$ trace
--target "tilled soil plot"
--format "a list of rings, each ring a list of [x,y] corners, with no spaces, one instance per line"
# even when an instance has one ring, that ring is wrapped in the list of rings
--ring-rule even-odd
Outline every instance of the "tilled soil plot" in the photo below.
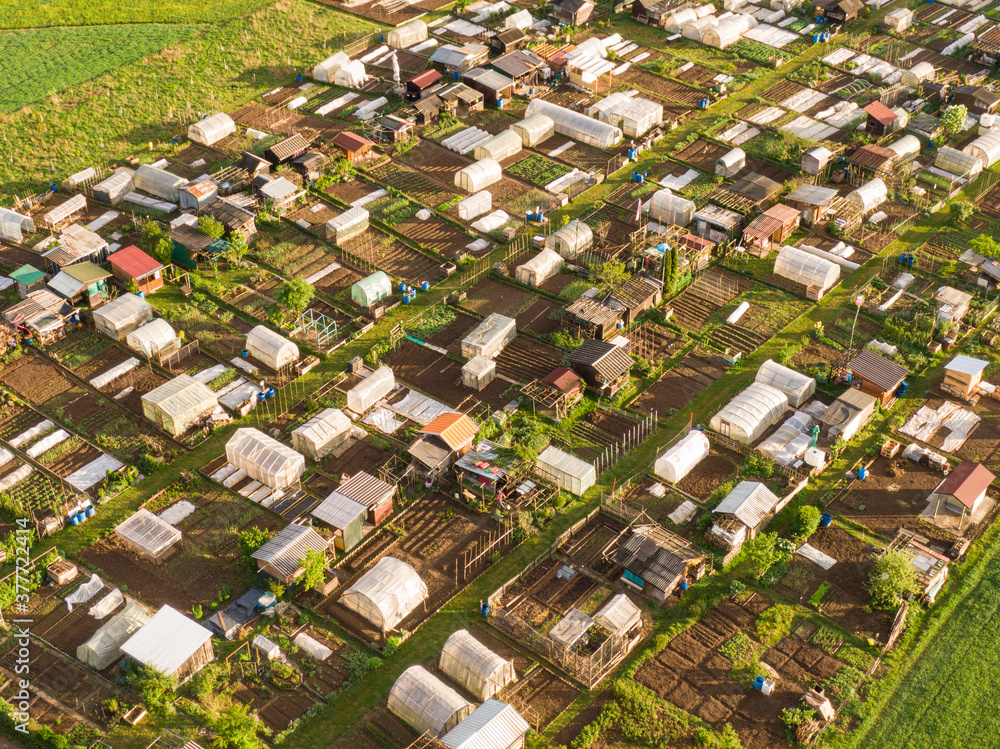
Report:
[[[398,379],[455,409],[469,396],[493,407],[501,407],[510,401],[510,397],[504,398],[503,394],[512,384],[498,377],[482,391],[474,391],[462,385],[461,363],[430,349],[407,340],[402,342],[399,348],[384,357],[384,362],[392,366]]]
[[[425,247],[430,248],[445,258],[452,258],[457,253],[463,250],[475,239],[453,225],[436,216],[432,217],[423,221],[415,217],[410,218],[397,224],[393,228],[401,234]]]
[[[384,449],[368,439],[360,440],[352,439],[349,447],[343,452],[336,456],[332,455],[326,457],[320,464],[324,472],[338,479],[343,475],[352,476],[359,471],[365,471],[373,474],[377,474],[377,468],[391,458],[394,453],[390,450]]]
[[[725,146],[700,139],[691,143],[679,152],[672,154],[674,158],[705,172],[714,173],[716,160],[730,150]]]
[[[479,319],[463,312],[457,312],[454,320],[443,328],[423,340],[428,343],[447,349],[452,353],[461,354],[461,341],[482,322]],[[420,330],[414,330],[413,335],[420,338]]]
[[[708,499],[714,490],[734,477],[739,464],[742,460],[740,456],[727,450],[721,450],[713,449],[711,453],[698,463],[687,476],[678,483],[678,488],[687,493],[704,500]]]
[[[430,257],[401,243],[390,235],[386,235],[371,227],[367,232],[344,243],[342,249],[364,262],[371,264],[393,277],[402,278],[412,285],[418,286],[421,281],[435,281],[438,274],[440,264]]]
[[[140,365],[104,386],[101,391],[112,397],[120,404],[139,417],[143,416],[142,396],[167,382],[166,378],[151,370],[148,366]]]
[[[471,311],[484,317],[494,313],[515,317],[533,305],[535,301],[541,298],[525,288],[514,286],[493,278],[487,278],[468,289],[466,299],[462,304]]]
[[[670,411],[687,407],[700,393],[723,374],[724,370],[702,357],[688,353],[677,366],[667,371],[659,380],[644,391],[632,403],[633,408],[642,412],[654,410],[661,416],[667,415]]]
[[[538,669],[527,679],[518,684],[516,691],[508,694],[508,699],[528,722],[539,731],[544,730],[581,695],[580,690],[564,681],[547,669]]]
[[[522,336],[518,336],[502,350],[496,359],[498,373],[519,382],[526,383],[532,380],[543,378],[559,365],[563,358],[562,352],[544,344]]]
[[[479,623],[468,629],[477,641],[505,659],[513,661],[516,673],[520,678],[533,661],[519,650],[510,645],[507,641],[501,639],[498,633]]]
[[[970,461],[981,462],[996,474],[1000,474],[1000,402],[992,398],[981,398],[974,411],[982,419],[963,444],[955,453],[956,457]]]
[[[692,108],[697,107],[700,100],[710,96],[699,89],[666,79],[654,74],[646,72],[636,67],[630,67],[624,74],[617,76],[619,80],[653,94]]]

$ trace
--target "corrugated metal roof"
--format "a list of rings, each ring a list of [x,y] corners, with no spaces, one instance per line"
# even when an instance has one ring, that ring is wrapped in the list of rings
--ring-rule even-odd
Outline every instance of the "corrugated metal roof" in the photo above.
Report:
[[[864,111],[870,116],[885,126],[891,125],[897,119],[898,115],[880,101],[876,100],[864,107]]]
[[[973,376],[981,373],[989,364],[989,362],[964,355],[959,355],[945,365],[945,371],[954,371],[963,374]]]
[[[872,396],[852,387],[835,400],[826,410],[819,419],[820,423],[833,427],[841,427],[850,423],[856,415],[866,410],[874,410],[876,399]]]
[[[68,299],[71,299],[81,293],[88,285],[77,280],[64,271],[61,271],[48,281],[48,286],[55,291]]]
[[[889,391],[899,386],[907,374],[907,370],[870,349],[865,349],[848,365],[848,369],[853,375],[873,384],[885,391]]]
[[[849,159],[849,162],[864,169],[877,170],[888,164],[895,159],[897,155],[894,151],[872,144],[867,144],[856,150]]]
[[[829,203],[837,194],[836,189],[813,185],[801,185],[788,195],[786,200],[792,202],[796,202],[812,206],[823,206]]]
[[[253,559],[264,562],[286,577],[291,577],[301,568],[301,564],[308,550],[313,550],[324,554],[329,545],[316,531],[307,526],[290,524],[251,555]]]
[[[441,438],[451,450],[457,450],[470,443],[474,439],[479,428],[472,419],[462,413],[441,413],[420,430],[421,434],[435,435]]]
[[[335,492],[333,492],[319,505],[310,512],[312,516],[337,529],[344,529],[360,515],[367,516],[368,509],[363,505]]]
[[[661,590],[668,590],[673,586],[679,577],[685,574],[689,565],[703,558],[704,554],[699,553],[687,540],[658,526],[645,525],[635,527],[631,536],[620,546],[616,556],[616,562],[637,577]]]
[[[571,365],[578,365],[591,366],[608,382],[612,382],[630,370],[634,362],[629,354],[622,348],[606,341],[594,340],[588,340],[569,354],[568,358]]]
[[[569,368],[565,367],[559,367],[554,370],[548,375],[542,379],[543,383],[554,387],[564,393],[570,393],[579,388],[582,382],[582,380],[579,375]]]
[[[335,492],[340,494],[367,507],[373,507],[395,492],[394,486],[364,471],[360,471],[336,488]]]
[[[150,256],[134,245],[130,245],[116,252],[109,257],[111,265],[118,268],[133,279],[140,279],[164,268],[161,263]]]
[[[760,482],[742,481],[723,499],[715,509],[716,513],[733,515],[749,528],[756,529],[778,503],[778,497]]]
[[[941,483],[936,489],[935,493],[954,497],[966,507],[971,509],[978,498],[990,485],[996,476],[981,463],[966,461],[957,466]]]
[[[140,629],[121,646],[122,651],[141,664],[151,667],[169,676],[176,672],[189,659],[211,638],[211,632],[207,629],[169,606],[165,605]]]
[[[63,272],[80,282],[88,285],[107,278],[112,275],[99,266],[89,261],[87,261],[64,267]]]

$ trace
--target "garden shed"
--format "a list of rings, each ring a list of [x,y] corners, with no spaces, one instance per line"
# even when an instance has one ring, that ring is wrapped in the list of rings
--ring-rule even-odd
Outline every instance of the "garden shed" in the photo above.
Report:
[[[441,742],[451,749],[522,749],[525,745],[525,738],[530,726],[514,707],[506,703],[493,699],[488,699],[466,718],[443,737]]]
[[[814,176],[819,175],[830,161],[833,155],[830,150],[822,146],[816,146],[802,151],[800,166],[802,172]]]
[[[672,484],[676,484],[689,474],[710,452],[711,446],[707,436],[701,431],[693,430],[668,449],[654,463],[654,474]]]
[[[480,191],[502,179],[502,170],[500,164],[493,158],[485,157],[455,173],[454,181],[456,186],[468,192],[473,193]]]
[[[746,165],[746,153],[741,149],[737,147],[732,149],[717,159],[715,165],[715,174],[728,179],[735,177],[738,173],[744,169]]]
[[[257,325],[247,334],[246,343],[246,349],[256,360],[276,371],[296,362],[299,356],[298,346],[264,325]]]
[[[721,517],[711,529],[712,534],[725,541],[728,547],[736,547],[749,538],[753,538],[778,510],[780,499],[762,483],[755,481],[740,481],[727,495],[714,510],[715,515]],[[737,522],[725,523],[726,517]]]
[[[349,209],[338,216],[330,220],[325,224],[326,238],[339,246],[345,242],[365,232],[369,227],[369,212],[363,207],[357,206]]]
[[[188,180],[162,169],[148,165],[140,165],[136,171],[134,178],[134,186],[135,190],[149,194],[170,202],[175,203],[179,200],[180,189]]]
[[[945,509],[956,514],[975,514],[986,497],[987,491],[996,477],[983,463],[963,461],[942,480],[929,497],[929,503],[935,506],[934,514],[937,515],[940,509]]]
[[[482,215],[490,212],[492,208],[492,194],[487,190],[483,190],[459,202],[458,207],[459,218],[463,220],[470,221]]]
[[[392,514],[393,500],[397,487],[365,471],[359,471],[338,486],[331,494],[337,494],[364,505],[368,510],[368,522],[374,526],[379,524],[385,520]]]
[[[516,679],[513,661],[504,659],[474,638],[466,629],[460,629],[453,633],[447,640],[442,649],[439,661],[439,669],[480,701],[487,700]]]
[[[427,733],[435,737],[441,737],[469,716],[474,711],[474,706],[422,666],[415,665],[404,671],[391,688],[388,698],[388,709],[421,735]]]
[[[302,455],[255,428],[239,428],[226,445],[226,454],[228,462],[240,469],[251,478],[274,489],[281,489],[297,486],[305,470],[305,460]]]
[[[496,379],[496,362],[485,357],[477,355],[464,364],[462,368],[463,385],[480,392]]]
[[[561,489],[568,491],[574,495],[581,496],[597,482],[596,468],[591,464],[559,449],[550,444],[536,459],[536,468],[540,475],[554,483]]]
[[[140,353],[148,358],[158,357],[162,354],[172,352],[180,347],[180,339],[167,321],[158,317],[128,334],[125,341],[128,347]]]
[[[611,397],[627,383],[630,371],[634,361],[627,351],[617,344],[601,340],[590,339],[585,341],[579,346],[570,352],[567,358],[572,369],[582,376],[589,387],[597,391],[604,397]]]
[[[188,129],[188,139],[206,146],[211,146],[237,132],[236,124],[228,114],[221,112],[191,124]]]
[[[815,379],[769,359],[762,364],[755,377],[755,382],[762,383],[773,387],[786,394],[790,405],[797,408],[816,392],[816,383]]]
[[[947,146],[942,146],[937,152],[934,164],[935,168],[948,172],[959,177],[972,178],[979,174],[983,168],[982,162],[977,155]]]
[[[556,251],[545,249],[537,255],[516,268],[515,275],[517,281],[530,286],[538,287],[560,272],[564,263],[563,259]]]
[[[848,200],[861,208],[864,213],[866,214],[872,211],[884,202],[888,197],[888,191],[886,186],[881,178],[874,178],[864,184],[847,195]]]
[[[658,525],[639,525],[633,527],[631,532],[620,545],[615,555],[615,561],[623,570],[622,580],[630,587],[642,591],[645,595],[662,604],[685,579],[697,580],[704,572],[706,554],[693,546],[684,538]]]
[[[850,376],[848,381],[852,388],[859,389],[875,397],[885,407],[896,395],[897,391],[907,375],[906,369],[871,349],[866,347],[847,366],[848,372]]]
[[[663,188],[654,193],[649,203],[649,218],[659,223],[684,227],[693,222],[696,206],[694,202],[674,194],[669,189]]]
[[[319,63],[313,68],[312,78],[319,81],[330,83],[334,81],[336,73],[343,67],[350,62],[350,58],[344,51],[339,51]]]
[[[139,601],[128,600],[122,611],[115,615],[98,629],[93,636],[77,648],[76,657],[85,664],[98,671],[103,671],[123,655],[121,646],[137,631],[151,619],[146,608]]]
[[[363,379],[360,383],[347,392],[347,406],[349,410],[358,415],[364,414],[380,400],[391,392],[395,385],[394,373],[390,367],[383,365]]]
[[[413,567],[394,557],[384,556],[342,595],[340,602],[380,628],[383,633],[395,628],[428,597],[428,588]],[[390,695],[390,709],[393,702]]]
[[[309,550],[325,555],[329,545],[327,541],[311,527],[296,523],[291,523],[266,542],[250,556],[258,563],[258,572],[271,577],[283,584],[293,583],[304,571],[303,563]]]
[[[996,131],[989,131],[984,135],[982,135],[963,148],[964,152],[972,155],[978,158],[982,164],[984,170],[989,169],[1000,160],[1000,132]]]
[[[789,407],[788,396],[781,391],[769,385],[755,382],[736,396],[711,418],[709,425],[712,430],[743,444],[751,444],[763,435],[765,431],[779,420]]]
[[[524,118],[510,126],[509,130],[518,134],[521,138],[523,147],[532,147],[549,139],[555,133],[555,125],[551,118],[543,114],[536,114]]]
[[[300,453],[314,460],[320,460],[346,441],[350,436],[352,424],[350,420],[340,409],[332,408],[327,408],[292,431],[292,444],[294,449]]]
[[[152,308],[147,302],[136,295],[130,293],[126,293],[93,312],[95,326],[98,331],[116,340],[123,340],[132,332],[148,321],[153,317]]]
[[[358,60],[354,60],[344,65],[335,72],[334,77],[334,84],[345,88],[358,89],[364,86],[368,82],[368,77],[363,63]]]
[[[30,265],[26,264],[10,273],[10,278],[17,283],[19,296],[23,299],[27,298],[29,293],[45,289],[46,274]]]
[[[774,270],[775,274],[806,287],[808,298],[818,299],[838,282],[840,275],[840,266],[831,261],[811,254],[797,247],[784,246],[775,260]]]
[[[475,147],[474,152],[474,157],[479,160],[490,158],[498,162],[517,154],[522,150],[522,141],[520,135],[508,129],[503,131]]]
[[[392,295],[392,281],[384,271],[377,271],[352,285],[351,290],[352,300],[361,307],[367,308],[372,306]]]
[[[217,409],[219,405],[216,394],[206,385],[188,374],[182,374],[143,395],[141,399],[144,416],[174,437],[180,437]]]
[[[133,281],[141,292],[147,295],[163,286],[163,264],[150,256],[134,245],[130,245],[115,252],[108,257],[114,277],[125,285]]]
[[[179,530],[145,508],[141,508],[115,528],[115,536],[139,555],[155,561],[162,560],[181,539],[182,535]]]
[[[989,361],[959,354],[945,365],[945,375],[941,386],[945,391],[966,399],[975,394],[979,387],[986,369],[990,365]]]
[[[876,398],[858,389],[849,388],[830,405],[819,418],[820,432],[821,437],[834,443],[838,438],[848,441],[865,425],[874,413]]]
[[[365,534],[365,523],[368,513],[368,508],[361,504],[334,492],[310,512],[311,516],[329,526],[334,532],[334,544],[337,549],[344,552],[351,550],[362,540]]]
[[[479,356],[491,359],[498,355],[508,343],[516,337],[516,322],[514,318],[507,317],[498,313],[492,313],[462,340],[462,356],[468,359]]]
[[[134,661],[141,665],[152,668],[166,675],[175,677],[178,683],[183,683],[214,658],[210,631],[166,604],[121,646],[122,651]]]
[[[386,38],[386,43],[391,47],[397,49],[405,49],[424,41],[428,38],[428,29],[427,24],[423,21],[418,19],[399,27],[390,30]]]
[[[574,219],[545,238],[544,249],[556,252],[567,260],[575,260],[579,255],[592,247],[594,240],[593,232],[590,226],[580,219]]]
[[[588,145],[607,150],[620,142],[624,136],[620,128],[589,117],[582,113],[552,103],[536,97],[526,107],[526,118],[540,113],[553,120],[555,132]]]

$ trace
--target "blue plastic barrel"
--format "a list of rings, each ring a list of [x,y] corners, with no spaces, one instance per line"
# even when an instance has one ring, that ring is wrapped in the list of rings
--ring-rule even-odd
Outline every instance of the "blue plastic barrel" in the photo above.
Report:
[[[403,304],[407,304],[406,305],[410,304],[411,300],[411,298],[409,294],[408,293],[403,295]]]
[[[457,70],[453,72],[453,80],[455,81],[459,81],[460,79],[460,74]]]
[[[816,22],[818,23],[822,23],[823,21],[823,20],[822,16],[817,16],[816,18]]]
[[[502,109],[504,105],[504,101],[503,97],[498,97],[497,100],[497,107],[498,109]]]
[[[139,290],[137,294],[140,299],[144,299],[145,297],[144,291],[140,290]]]
[[[813,44],[818,43],[820,39],[820,35],[818,34],[814,34],[812,35],[813,39]]]
[[[303,81],[303,77],[300,73],[296,78],[297,82],[301,82]]]
[[[930,140],[929,143],[929,147],[932,149],[936,148],[935,142],[934,140]]]
[[[246,359],[249,355],[249,353],[247,349],[243,349],[241,352],[241,357]]]
[[[75,526],[79,524],[79,522],[78,518],[76,515],[72,515],[69,519],[70,525]]]
[[[422,281],[424,282],[421,282],[421,290],[424,291],[428,291],[430,287],[430,283],[426,281]]]
[[[688,590],[689,586],[687,582],[686,581],[682,581],[679,586],[681,591],[681,592],[685,592]]]
[[[54,183],[53,183],[51,184],[50,185],[50,189],[52,193],[58,192],[58,185]]]
[[[699,107],[702,109],[707,109],[709,104],[709,99],[705,98],[704,98],[699,101]]]
[[[275,394],[275,391],[273,387],[268,387],[266,390],[266,397],[269,398],[273,398]]]
[[[536,218],[538,222],[543,222],[544,218],[544,214],[543,211],[539,210],[536,215]]]
[[[533,221],[534,217],[534,212],[530,210],[526,210],[526,222],[530,222]]]
[[[398,291],[401,293],[405,293],[406,291],[407,286],[405,282],[400,282],[399,286],[398,287]]]
[[[852,379],[852,374],[848,372],[845,376],[845,380],[848,384],[851,383]]]
[[[828,527],[832,524],[833,518],[832,513],[824,512],[821,514],[820,527]]]
[[[257,398],[259,402],[263,402],[266,400],[266,396],[264,392],[262,391],[257,394]]]
[[[908,266],[912,266],[914,264],[915,260],[915,256],[911,254],[909,254],[906,259],[906,263]]]
[[[84,512],[79,512],[78,514],[77,512],[78,523],[82,523],[86,520],[86,516]]]
[[[96,512],[95,508],[91,506],[86,509],[85,513],[87,518],[93,517],[94,516]]]
[[[759,691],[762,690],[763,686],[765,680],[763,676],[756,676],[753,685],[754,689]]]
[[[861,467],[858,472],[858,480],[864,480],[867,478],[868,472],[867,468]]]
[[[23,340],[25,345],[29,345],[32,343],[33,339],[32,337],[27,337]]]
[[[385,36],[384,34],[380,34],[380,43],[384,43],[385,41]]]

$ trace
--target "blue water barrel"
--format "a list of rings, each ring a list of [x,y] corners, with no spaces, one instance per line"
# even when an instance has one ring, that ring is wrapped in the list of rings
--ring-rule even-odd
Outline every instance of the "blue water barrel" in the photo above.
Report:
[[[858,480],[866,480],[868,473],[868,469],[864,467],[860,467],[858,471]]]
[[[144,291],[140,290],[139,290],[137,294],[140,299],[144,299],[145,297]]]
[[[753,685],[754,689],[759,691],[762,689],[765,679],[763,676],[756,676]]]
[[[72,314],[70,319],[72,323],[79,323],[80,321],[79,312],[75,312]]]
[[[27,337],[23,340],[25,345],[29,345],[32,343],[33,339],[32,337]]]
[[[827,42],[829,40],[830,36],[830,32],[824,32],[821,38],[823,42]]]
[[[430,283],[426,281],[422,281],[424,282],[421,282],[421,290],[424,291],[428,291],[430,287]]]
[[[929,147],[932,149],[936,148],[935,142],[934,140],[930,140],[929,143]]]
[[[820,38],[820,34],[814,34],[812,35],[814,44],[819,42]]]
[[[685,592],[688,590],[689,586],[687,582],[686,581],[682,581],[679,586],[681,591],[681,592]]]
[[[78,519],[78,523],[82,523],[86,520],[86,516],[84,512],[78,512],[76,516]]]
[[[824,512],[821,514],[820,527],[828,527],[832,524],[833,518],[832,513]]]
[[[78,518],[76,515],[72,515],[69,519],[70,525],[75,526],[79,524],[79,522]]]
[[[407,286],[405,282],[400,282],[399,286],[398,287],[398,291],[401,293],[405,293],[407,288]]]
[[[704,98],[699,101],[699,107],[702,109],[707,109],[709,105],[709,99],[705,98]]]
[[[380,43],[384,43],[385,41],[385,36],[384,34],[380,34]]]
[[[907,381],[903,381],[898,389],[897,394],[902,397],[908,390],[909,384]]]
[[[526,210],[526,222],[530,222],[533,221],[534,217],[534,212],[530,210]]]
[[[849,384],[851,383],[852,379],[852,374],[848,372],[845,376],[845,381]]]
[[[913,265],[915,261],[915,257],[913,254],[909,254],[906,259],[906,263],[909,267]]]
[[[266,390],[266,397],[269,398],[273,398],[275,394],[275,391],[273,387],[268,387]]]
[[[409,294],[408,293],[403,295],[403,304],[407,304],[406,305],[410,304],[411,300],[411,298]]]
[[[91,506],[86,509],[85,513],[87,518],[93,517],[94,516],[96,512],[95,508]]]
[[[303,81],[303,77],[300,73],[296,78],[297,82],[301,82]]]
[[[258,403],[259,402],[263,402],[266,400],[266,396],[264,392],[262,391],[257,394]]]
[[[624,329],[624,325],[625,325],[623,320],[619,320],[616,325],[617,329],[620,330]]]
[[[900,253],[898,259],[901,264],[906,262],[906,253]]]
[[[453,72],[453,80],[457,82],[458,81],[460,80],[460,74],[458,70],[457,70]]]
[[[816,22],[819,23],[823,23],[823,19],[822,16],[817,16],[816,18]]]
[[[499,97],[498,96],[496,105],[498,109],[502,109],[504,105],[504,101],[503,97]]]
[[[249,355],[249,353],[247,349],[243,349],[241,352],[241,357],[246,359]]]
[[[536,218],[538,222],[542,222],[544,219],[544,215],[543,211],[539,210],[536,215]]]
[[[52,193],[58,192],[58,185],[54,183],[53,183],[51,184],[50,185],[50,189]]]

